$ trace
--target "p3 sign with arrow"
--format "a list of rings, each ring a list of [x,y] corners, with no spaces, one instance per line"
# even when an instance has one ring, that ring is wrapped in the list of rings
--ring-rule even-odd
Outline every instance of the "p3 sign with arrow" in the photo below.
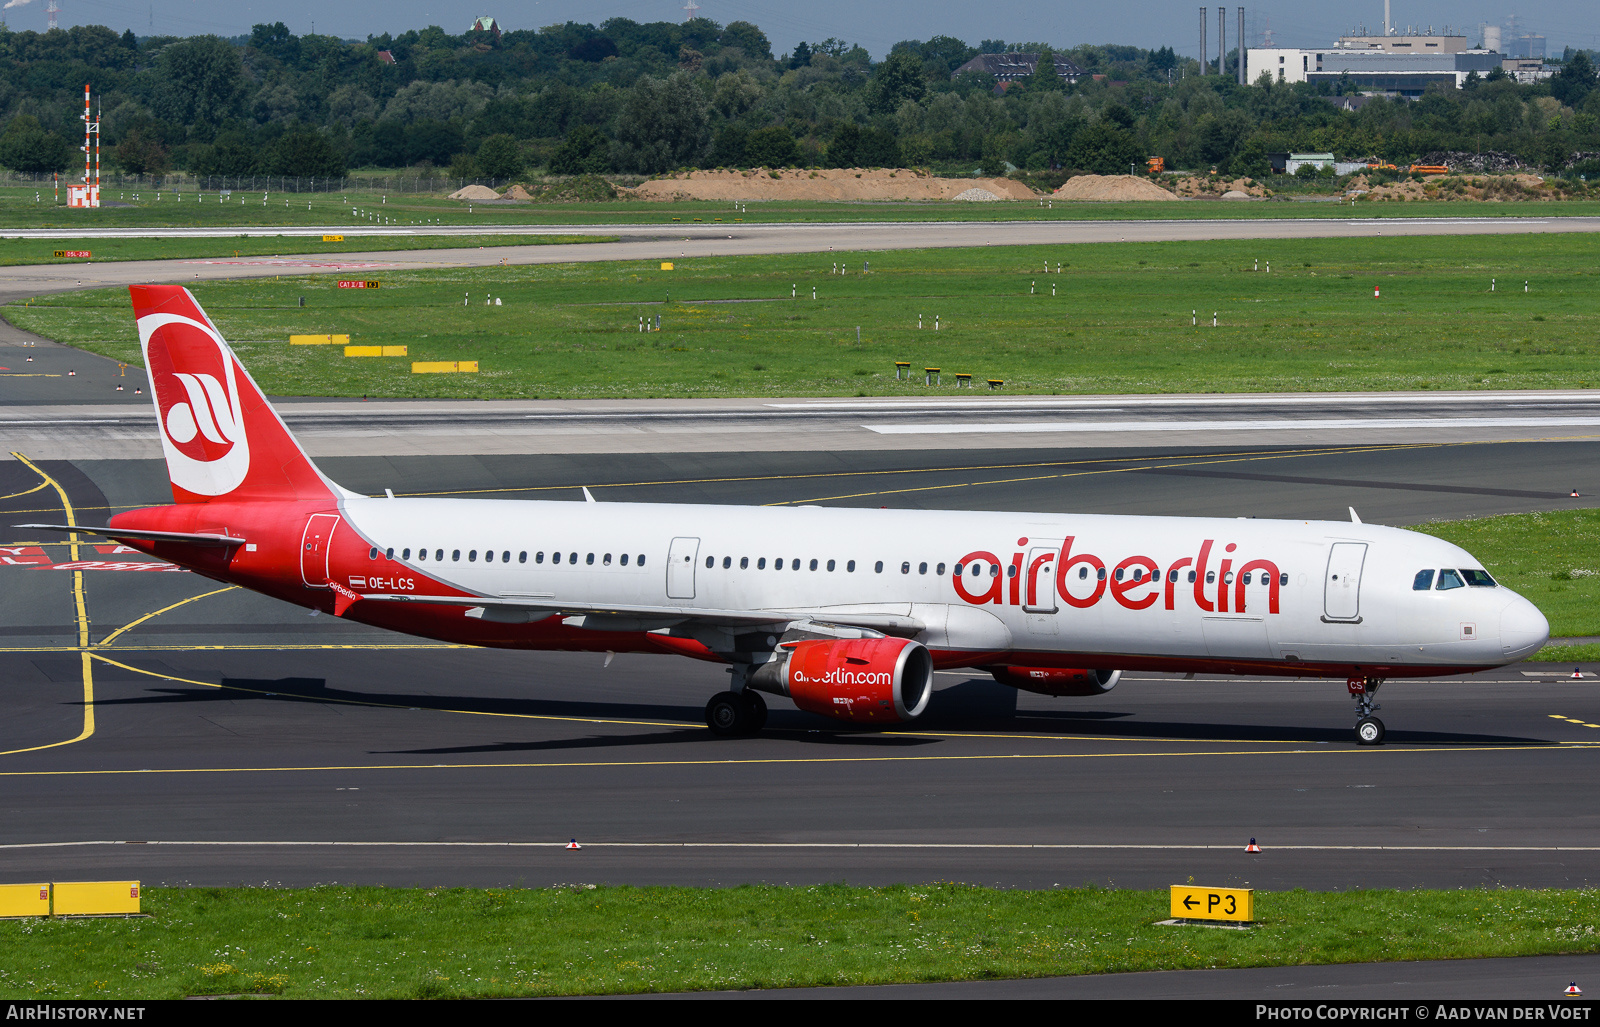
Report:
[[[1175,919],[1247,922],[1253,921],[1253,891],[1249,889],[1210,888],[1183,886],[1171,886],[1170,914]]]

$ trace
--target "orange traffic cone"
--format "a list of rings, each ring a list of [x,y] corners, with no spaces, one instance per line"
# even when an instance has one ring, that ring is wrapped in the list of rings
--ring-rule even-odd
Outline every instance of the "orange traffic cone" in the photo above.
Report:
[[[1248,853],[1259,853],[1262,851],[1257,843],[1255,838],[1252,837],[1249,842],[1245,851]]]
[[[578,850],[582,848],[573,838],[565,848],[569,850]]]
[[[1583,995],[1581,989],[1573,981],[1564,992],[1565,995],[1575,997]]]

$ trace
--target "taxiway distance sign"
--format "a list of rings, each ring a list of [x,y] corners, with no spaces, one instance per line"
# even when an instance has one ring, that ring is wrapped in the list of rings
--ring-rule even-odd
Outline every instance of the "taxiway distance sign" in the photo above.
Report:
[[[1173,918],[1248,922],[1253,920],[1253,891],[1249,889],[1210,888],[1181,886],[1171,886],[1170,913]]]

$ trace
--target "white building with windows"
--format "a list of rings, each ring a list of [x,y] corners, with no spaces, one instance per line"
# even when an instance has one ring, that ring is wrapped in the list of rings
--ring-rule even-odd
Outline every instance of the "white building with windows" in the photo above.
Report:
[[[1265,73],[1275,82],[1341,82],[1363,92],[1420,97],[1431,84],[1459,89],[1473,70],[1483,77],[1502,63],[1502,55],[1487,50],[1472,50],[1449,53],[1410,53],[1371,49],[1344,49],[1255,48],[1247,50],[1246,67],[1248,82],[1254,83]]]

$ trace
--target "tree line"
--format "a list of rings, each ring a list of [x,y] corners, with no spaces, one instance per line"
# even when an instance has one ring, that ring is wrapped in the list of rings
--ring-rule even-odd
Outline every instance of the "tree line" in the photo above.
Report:
[[[536,168],[555,174],[656,173],[691,167],[916,166],[947,173],[1117,173],[1159,154],[1170,167],[1260,175],[1273,152],[1314,151],[1400,163],[1438,151],[1502,152],[1553,171],[1599,171],[1600,95],[1592,53],[1568,51],[1553,79],[1523,86],[1499,72],[1411,100],[1372,98],[1352,111],[1332,101],[1352,90],[1347,83],[1238,85],[1228,75],[1208,75],[1169,48],[963,41],[949,36],[901,41],[879,62],[862,47],[833,37],[775,55],[766,34],[749,22],[640,23],[618,17],[596,25],[570,23],[535,30],[446,32],[437,26],[358,41],[291,33],[282,23],[255,26],[249,36],[141,37],[95,25],[41,33],[0,31],[0,165],[24,172],[64,171],[79,161],[83,83],[92,83],[102,114],[103,160],[108,169],[151,174],[335,176],[360,167],[448,169],[452,176],[510,178]],[[1004,84],[982,72],[955,73],[979,53],[1042,53],[1034,75]],[[1056,77],[1054,52],[1084,73],[1075,83]]]

